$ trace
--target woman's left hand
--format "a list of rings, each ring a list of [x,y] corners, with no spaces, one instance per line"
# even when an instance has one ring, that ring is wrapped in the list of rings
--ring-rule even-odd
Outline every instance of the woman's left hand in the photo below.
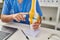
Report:
[[[39,26],[41,23],[39,20],[37,23],[36,21],[33,25],[33,29],[35,30],[39,28]]]

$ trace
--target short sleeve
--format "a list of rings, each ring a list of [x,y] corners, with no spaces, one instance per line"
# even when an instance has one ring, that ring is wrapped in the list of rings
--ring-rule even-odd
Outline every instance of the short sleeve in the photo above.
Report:
[[[38,0],[36,0],[36,10],[39,15],[42,16],[42,12],[40,6],[38,2]]]
[[[9,0],[4,0],[4,2],[2,10],[2,14],[9,15],[10,13],[11,6],[9,2]]]

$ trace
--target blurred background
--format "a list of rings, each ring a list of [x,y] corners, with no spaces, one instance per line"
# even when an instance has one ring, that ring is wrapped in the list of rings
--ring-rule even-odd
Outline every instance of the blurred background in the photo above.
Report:
[[[50,28],[55,29],[60,29],[60,0],[39,0],[39,3],[41,7],[43,15],[42,18],[42,27]]]
[[[42,25],[40,26],[53,29],[60,29],[60,0],[38,0],[41,7],[42,13],[43,13],[42,20]],[[0,0],[0,15],[1,17],[1,13],[3,5],[4,0]]]

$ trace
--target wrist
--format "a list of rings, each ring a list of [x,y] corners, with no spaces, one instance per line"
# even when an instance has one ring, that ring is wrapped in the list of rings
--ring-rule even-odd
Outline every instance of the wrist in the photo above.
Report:
[[[10,19],[13,20],[13,15],[9,15]]]

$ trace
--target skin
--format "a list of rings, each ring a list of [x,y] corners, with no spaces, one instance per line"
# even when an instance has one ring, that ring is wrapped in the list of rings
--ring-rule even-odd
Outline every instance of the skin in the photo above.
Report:
[[[40,20],[36,21],[33,26],[34,31],[35,30],[38,29],[40,24],[41,24],[41,17],[39,18]]]
[[[25,20],[25,18],[23,16],[25,13],[20,14],[22,13],[16,13],[18,14],[7,15],[1,14],[1,19],[3,22],[7,22],[7,23],[12,21],[13,20],[17,20],[15,21],[20,22],[20,20],[26,21]],[[41,18],[40,16],[40,20],[34,23],[33,28],[34,30],[38,29],[40,24],[41,24]],[[22,3],[23,0],[18,0],[19,3]]]

